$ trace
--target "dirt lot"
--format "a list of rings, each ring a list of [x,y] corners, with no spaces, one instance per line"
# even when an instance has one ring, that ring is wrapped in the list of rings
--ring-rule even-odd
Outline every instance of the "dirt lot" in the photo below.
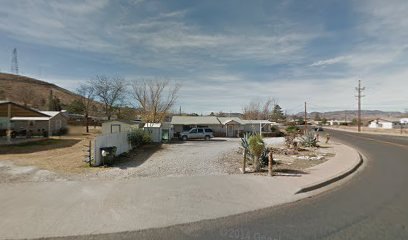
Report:
[[[84,145],[88,145],[89,140],[94,138],[97,133],[99,133],[99,129],[91,128],[91,134],[83,134],[76,127],[71,135],[60,137],[55,137],[48,139],[35,142],[29,142],[21,144],[9,146],[0,146],[0,172],[1,182],[12,180],[25,181],[46,181],[56,179],[63,179],[66,174],[80,174],[85,172],[94,171],[88,167],[83,161],[84,157]]]

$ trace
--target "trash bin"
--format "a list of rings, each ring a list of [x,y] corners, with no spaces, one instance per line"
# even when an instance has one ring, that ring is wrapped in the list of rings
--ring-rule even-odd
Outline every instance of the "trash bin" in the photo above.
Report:
[[[108,165],[112,165],[115,157],[117,148],[114,146],[110,147],[104,147],[100,148],[100,152],[102,163],[103,166]]]

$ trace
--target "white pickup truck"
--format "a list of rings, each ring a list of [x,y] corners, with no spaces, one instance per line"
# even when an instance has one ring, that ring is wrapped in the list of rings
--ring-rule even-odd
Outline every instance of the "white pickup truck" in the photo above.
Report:
[[[180,139],[184,141],[188,140],[189,139],[202,139],[209,140],[214,137],[212,129],[208,128],[193,128],[188,131],[181,132],[180,135]]]

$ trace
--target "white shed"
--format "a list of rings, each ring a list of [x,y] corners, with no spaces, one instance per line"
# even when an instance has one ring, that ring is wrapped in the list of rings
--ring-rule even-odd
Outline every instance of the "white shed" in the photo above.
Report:
[[[155,143],[159,143],[162,142],[162,134],[161,123],[145,123],[144,128],[143,126],[144,131],[149,133],[153,142]]]

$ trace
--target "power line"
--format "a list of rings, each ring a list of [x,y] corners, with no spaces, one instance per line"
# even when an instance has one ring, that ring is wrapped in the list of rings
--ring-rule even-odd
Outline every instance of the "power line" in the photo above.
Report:
[[[306,135],[307,129],[307,103],[305,100],[304,105],[304,132]]]
[[[358,132],[361,132],[361,98],[365,96],[361,94],[365,89],[365,87],[361,87],[361,80],[359,80],[358,85],[359,86],[355,88],[357,91],[357,96],[356,96],[358,100],[358,118],[357,122],[358,128]]]

